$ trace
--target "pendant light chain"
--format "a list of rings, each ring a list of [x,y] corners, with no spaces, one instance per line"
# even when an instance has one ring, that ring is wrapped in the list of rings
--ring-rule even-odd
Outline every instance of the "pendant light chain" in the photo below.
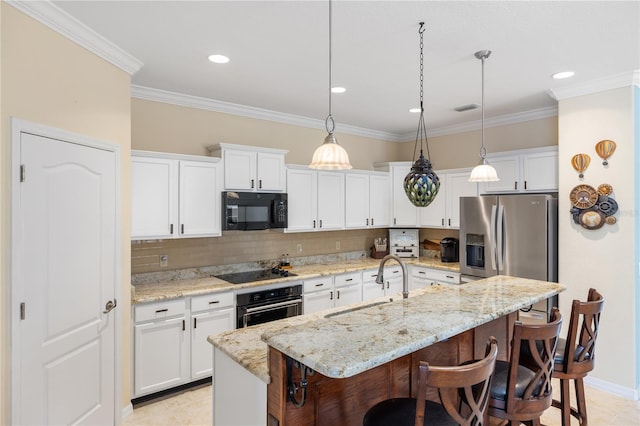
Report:
[[[424,22],[420,22],[419,35],[420,35],[419,50],[419,56],[420,64],[419,71],[420,93],[420,113],[419,124],[416,137],[416,142],[420,140],[420,153],[423,154],[423,142],[427,140],[427,135],[426,126],[424,118],[424,104],[423,100],[424,86],[424,56],[423,52],[424,48],[424,44],[423,35],[425,31]],[[427,141],[427,158],[430,159],[429,145]],[[416,158],[417,142],[414,146],[414,153],[413,158]]]
[[[481,59],[482,77],[482,84],[481,82],[482,92],[481,100],[482,104],[482,119],[481,140],[481,147],[480,154],[482,159],[484,160],[486,156],[485,137],[485,74],[484,70],[486,57],[488,57],[488,54],[482,55]]]

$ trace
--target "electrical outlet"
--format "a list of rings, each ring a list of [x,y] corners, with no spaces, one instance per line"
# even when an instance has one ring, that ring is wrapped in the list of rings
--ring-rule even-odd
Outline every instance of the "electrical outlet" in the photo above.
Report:
[[[340,250],[341,244],[340,246],[340,241],[336,241],[336,246],[335,244],[336,250]]]
[[[300,244],[297,244],[297,252],[300,253],[303,251],[302,244],[298,243]]]
[[[161,255],[160,258],[160,267],[167,267],[168,265],[168,255]]]

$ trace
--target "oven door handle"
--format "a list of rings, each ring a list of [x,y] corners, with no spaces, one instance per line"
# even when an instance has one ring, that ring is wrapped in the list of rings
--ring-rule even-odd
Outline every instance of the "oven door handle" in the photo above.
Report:
[[[245,314],[249,314],[262,311],[268,311],[279,308],[284,307],[299,305],[302,301],[301,297],[297,299],[295,299],[277,303],[264,305],[257,307],[247,308]]]

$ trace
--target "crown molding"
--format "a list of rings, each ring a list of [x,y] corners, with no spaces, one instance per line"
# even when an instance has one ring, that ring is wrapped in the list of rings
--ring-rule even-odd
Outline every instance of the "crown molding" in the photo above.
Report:
[[[232,103],[157,89],[135,85],[131,85],[131,96],[135,98],[194,108],[230,114],[293,125],[324,130],[325,126],[324,120],[313,119],[307,117],[284,113]],[[378,131],[349,125],[339,124],[335,130],[343,133],[387,141],[400,141],[399,135],[393,133]]]
[[[640,86],[640,70],[636,70],[592,80],[584,83],[548,90],[549,96],[558,101],[579,96],[592,94],[603,91],[610,90],[633,85]]]
[[[4,0],[10,5],[95,54],[131,75],[135,74],[143,66],[142,62],[73,17],[50,1]]]
[[[496,127],[522,122],[529,121],[557,116],[558,112],[557,106],[542,108],[485,119],[485,128]],[[482,120],[476,120],[459,124],[434,128],[427,131],[429,137],[433,137],[461,133],[478,130],[482,128]],[[412,140],[415,140],[415,132],[402,135],[400,140],[404,142]]]

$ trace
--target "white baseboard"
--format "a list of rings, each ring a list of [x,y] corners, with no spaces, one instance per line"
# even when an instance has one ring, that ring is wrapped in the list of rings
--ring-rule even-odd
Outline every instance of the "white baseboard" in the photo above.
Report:
[[[133,407],[131,403],[129,403],[129,404],[122,408],[122,419],[124,422],[124,418],[125,419],[133,413]]]
[[[627,399],[634,400],[640,400],[640,389],[635,389],[622,386],[593,377],[588,376],[584,378],[584,383],[589,386],[602,391],[608,392]]]

